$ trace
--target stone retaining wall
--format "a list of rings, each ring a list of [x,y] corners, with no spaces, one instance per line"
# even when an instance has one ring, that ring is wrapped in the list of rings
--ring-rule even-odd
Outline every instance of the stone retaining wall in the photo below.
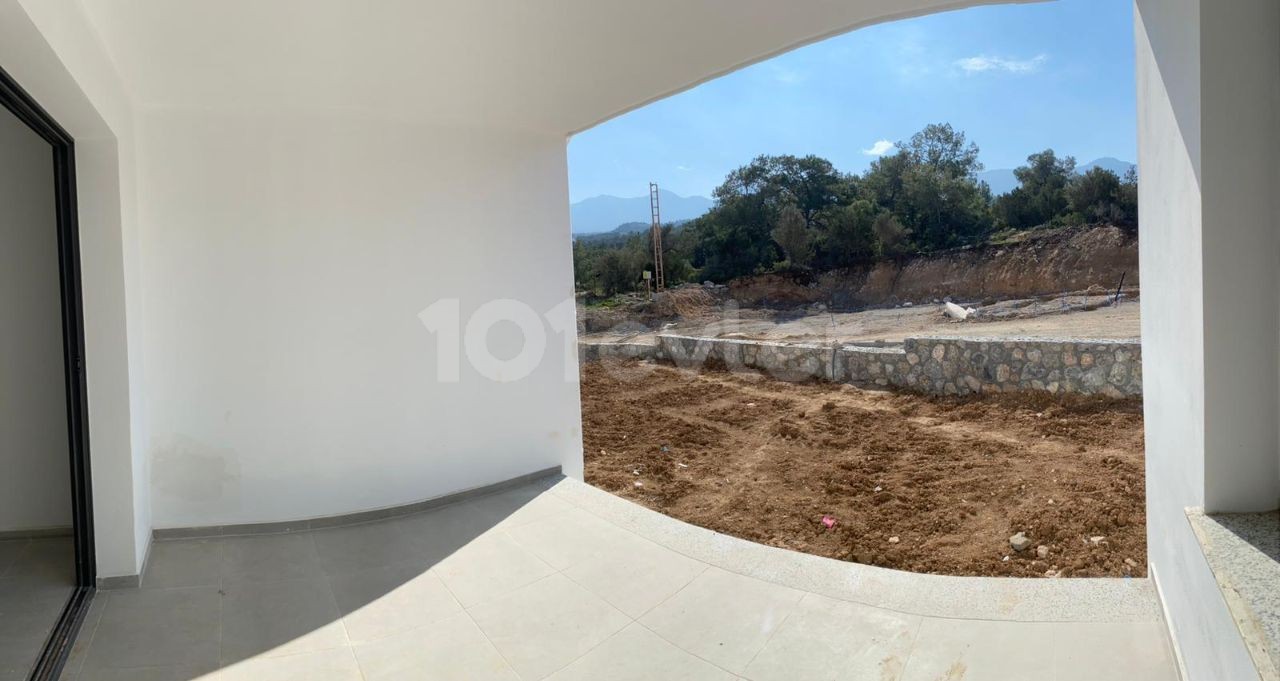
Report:
[[[657,345],[634,344],[582,345],[583,361],[601,358],[634,358],[667,359],[679,366],[696,367],[715,362],[731,369],[745,368],[763,371],[784,381],[815,379],[904,389],[936,395],[1021,391],[1040,391],[1054,393],[1100,394],[1117,397],[1142,395],[1141,345],[1137,340],[1029,339],[1010,338],[992,339],[952,337],[907,339],[902,346],[825,345],[661,335]]]
[[[668,335],[659,335],[658,340],[663,356],[679,366],[698,367],[710,362],[723,364],[730,369],[749,368],[763,371],[782,380],[793,381],[811,379],[842,380],[835,372],[838,365],[836,359],[837,347],[830,345],[804,344],[732,339],[715,339]]]
[[[665,358],[659,345],[642,343],[578,343],[579,362],[606,359],[661,359]]]
[[[1101,394],[1113,397],[1141,396],[1142,390],[1141,345],[1135,340],[931,338],[912,338],[906,340],[898,353],[866,353],[865,349],[843,348],[841,354],[844,380],[855,383],[870,383],[883,386],[891,385],[929,394],[963,394],[987,392],[1038,391],[1053,393]]]

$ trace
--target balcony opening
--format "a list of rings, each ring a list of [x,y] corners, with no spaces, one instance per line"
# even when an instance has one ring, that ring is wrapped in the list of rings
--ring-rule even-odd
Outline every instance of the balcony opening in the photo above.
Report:
[[[692,524],[767,545],[898,570],[951,575],[1026,577],[1145,577],[1146,550],[1136,156],[1132,8],[1125,4],[1066,0],[1045,5],[974,8],[869,27],[779,56],[607,122],[572,138],[569,149],[587,482]]]

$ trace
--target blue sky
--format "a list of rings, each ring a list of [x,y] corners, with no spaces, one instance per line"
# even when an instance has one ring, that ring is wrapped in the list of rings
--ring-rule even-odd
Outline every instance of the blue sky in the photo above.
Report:
[[[817,154],[830,159],[840,170],[862,172],[874,158],[877,142],[903,140],[930,122],[949,122],[978,143],[986,168],[1010,168],[1022,164],[1028,154],[1050,147],[1083,163],[1107,155],[1130,161],[1137,159],[1132,9],[1131,0],[1060,0],[1041,4],[972,8],[869,27],[781,55],[614,119],[571,138],[568,149],[571,201],[602,194],[633,196],[646,195],[649,180],[682,195],[708,195],[729,171],[759,154]]]

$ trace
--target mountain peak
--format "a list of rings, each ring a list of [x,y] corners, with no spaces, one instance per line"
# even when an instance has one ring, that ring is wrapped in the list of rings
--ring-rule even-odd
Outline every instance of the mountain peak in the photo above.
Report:
[[[599,195],[571,204],[571,220],[572,232],[576,234],[590,234],[610,231],[625,223],[640,222],[646,225],[651,221],[649,198],[648,194],[634,197],[620,197],[612,195]],[[660,187],[659,191],[661,215],[663,223],[696,218],[707,212],[715,204],[711,199],[700,196],[685,197]]]
[[[978,179],[985,182],[989,185],[993,196],[1007,193],[1020,185],[1012,169],[992,169],[977,174]],[[1111,171],[1122,177],[1131,168],[1136,168],[1135,164],[1112,157],[1102,157],[1086,163],[1077,165],[1076,170],[1077,174],[1083,174],[1096,167],[1100,167]]]

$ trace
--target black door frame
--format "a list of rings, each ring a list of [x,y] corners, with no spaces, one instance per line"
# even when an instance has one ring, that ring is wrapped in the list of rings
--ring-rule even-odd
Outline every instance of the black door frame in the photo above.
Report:
[[[65,663],[95,590],[96,572],[90,477],[89,436],[80,255],[76,199],[74,139],[0,67],[0,103],[52,146],[54,177],[62,320],[64,368],[69,447],[75,569],[75,588],[57,622],[30,676],[33,681],[56,679]]]

